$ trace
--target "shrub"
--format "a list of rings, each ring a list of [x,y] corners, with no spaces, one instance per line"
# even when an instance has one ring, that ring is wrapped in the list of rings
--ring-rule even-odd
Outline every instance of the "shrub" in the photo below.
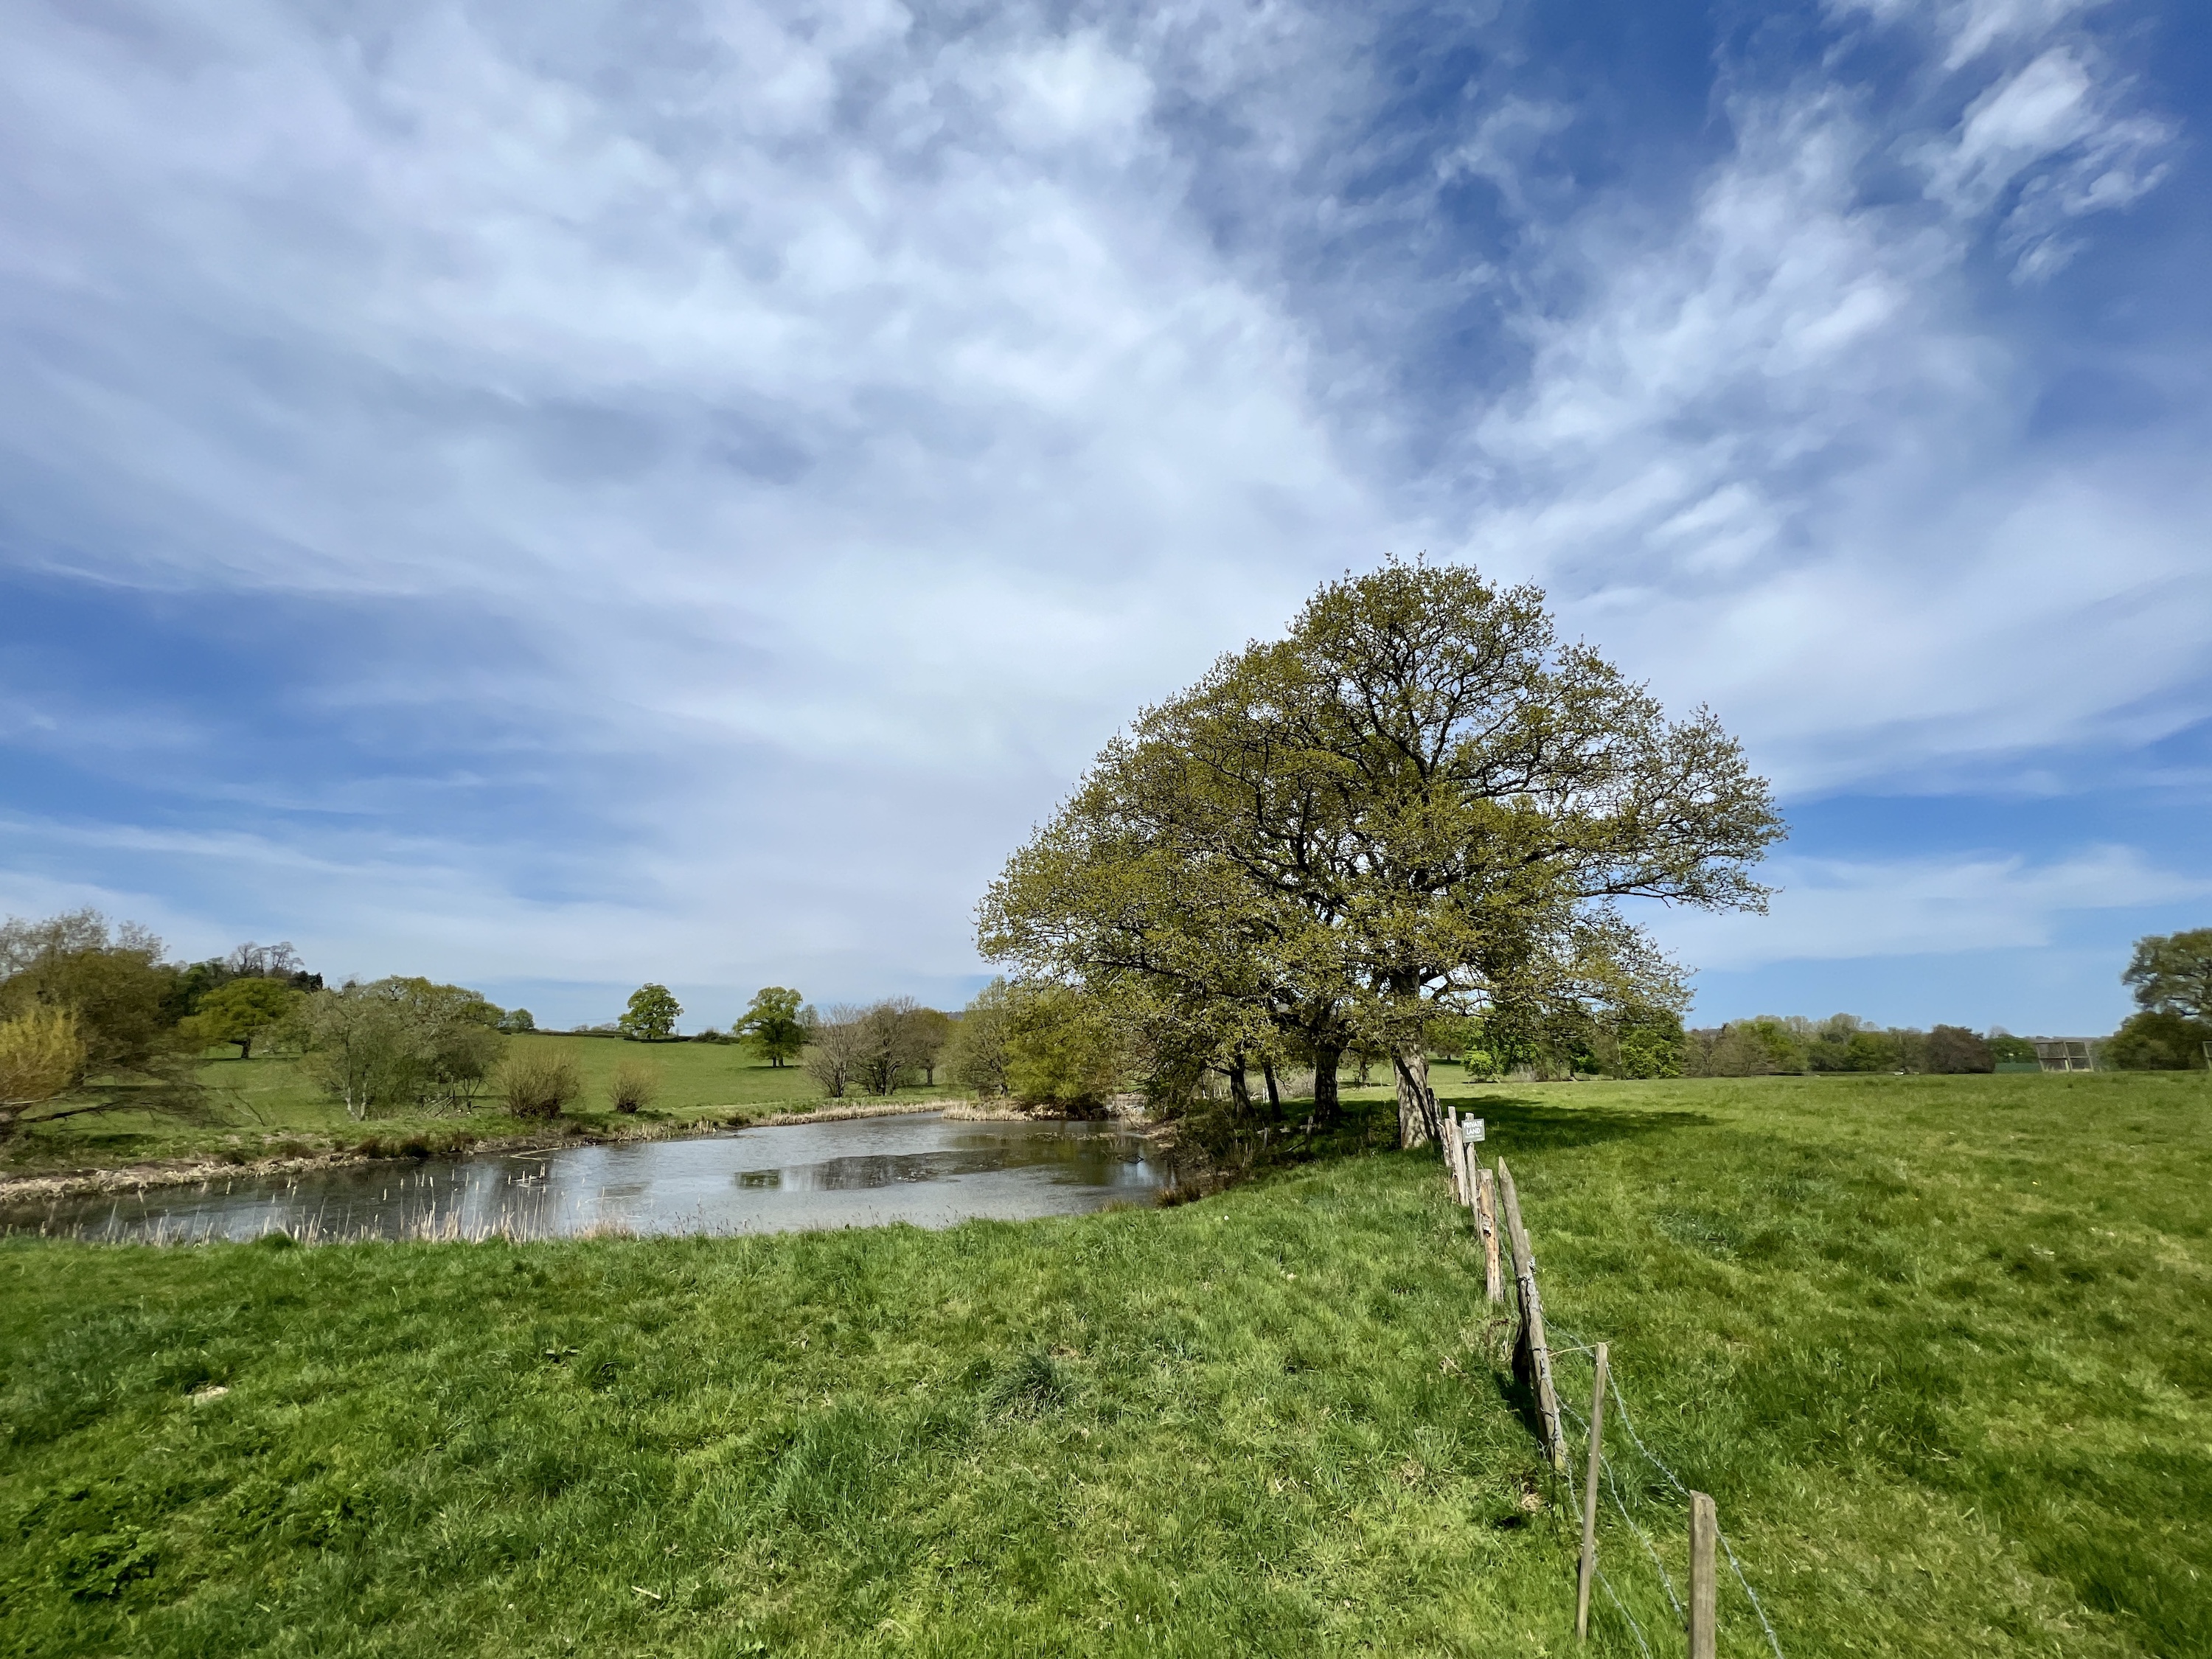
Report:
[[[2207,1065],[2205,1043],[2212,1039],[2212,1024],[2193,1019],[2179,1013],[2148,1011],[2131,1016],[2100,1048],[2100,1063],[2120,1070],[2182,1070],[2203,1068]]]
[[[626,1059],[617,1065],[608,1085],[608,1101],[616,1112],[634,1115],[651,1104],[659,1092],[661,1076],[659,1068],[647,1062]]]
[[[1012,991],[1004,977],[994,980],[972,1000],[951,1030],[943,1062],[951,1083],[982,1098],[1006,1094],[1009,1044],[1012,1024]]]
[[[1928,1036],[1925,1062],[1927,1071],[1935,1074],[1992,1073],[1996,1060],[1989,1042],[1966,1028],[1938,1024],[1932,1028]]]
[[[1103,1005],[1070,988],[1047,984],[1018,988],[1006,1043],[1006,1075],[1009,1092],[1024,1102],[1079,1108],[1098,1108],[1116,1091],[1127,1063],[1121,1037]]]
[[[418,977],[393,976],[313,994],[302,1009],[306,1069],[359,1121],[380,1113],[420,1108],[434,1099],[465,1104],[496,1068],[507,1041],[497,1029],[501,1012],[477,992]]]
[[[76,1085],[86,1063],[86,1045],[79,1036],[75,1014],[67,1009],[33,1006],[17,1018],[0,1023],[0,1115],[49,1100]]]
[[[551,1119],[574,1103],[581,1094],[581,1081],[573,1057],[532,1044],[512,1052],[500,1068],[497,1088],[514,1116],[528,1119]]]

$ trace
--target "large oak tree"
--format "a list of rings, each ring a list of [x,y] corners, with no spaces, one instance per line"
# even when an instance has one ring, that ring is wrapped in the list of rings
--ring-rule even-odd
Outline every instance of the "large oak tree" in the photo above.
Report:
[[[1250,644],[1108,744],[1073,798],[1011,860],[979,908],[983,953],[1114,998],[1157,1034],[1217,1057],[1288,1048],[1315,1059],[1319,1109],[1333,1109],[1336,1060],[1354,1044],[1395,1055],[1404,1144],[1427,1141],[1437,1130],[1420,1031],[1439,1012],[1479,1013],[1503,1030],[1539,1033],[1571,1021],[1680,1005],[1680,976],[1614,907],[1619,899],[1650,898],[1711,909],[1764,908],[1750,868],[1782,831],[1764,781],[1751,774],[1739,746],[1702,708],[1678,721],[1586,645],[1560,642],[1537,589],[1495,587],[1470,568],[1397,562],[1323,586],[1281,640]]]

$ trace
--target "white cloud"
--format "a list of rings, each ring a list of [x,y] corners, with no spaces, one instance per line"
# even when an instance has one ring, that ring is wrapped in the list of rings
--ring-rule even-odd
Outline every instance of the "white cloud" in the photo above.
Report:
[[[1790,961],[1833,960],[2039,947],[2051,943],[2061,921],[2073,913],[2141,907],[2212,895],[2212,878],[2157,868],[2134,848],[2103,846],[2065,860],[2038,863],[2016,855],[1858,861],[1792,858],[1777,860],[1766,875],[1780,888],[1766,916],[1670,914],[1655,929],[1670,950],[1701,967],[1735,971]]]
[[[2092,55],[2055,46],[1996,79],[1944,132],[1899,139],[1849,87],[1814,79],[1734,98],[1734,150],[1704,178],[1687,222],[1650,228],[1637,204],[1598,202],[1549,236],[1556,261],[1590,297],[1579,308],[1521,319],[1534,361],[1524,384],[1481,410],[1454,460],[1484,486],[1469,496],[1465,545],[1480,562],[1540,574],[1583,627],[1676,702],[1711,701],[1793,793],[1885,780],[1916,787],[1996,753],[2148,738],[2202,716],[2201,696],[2173,694],[2212,673],[2212,572],[2200,553],[2212,501],[2191,441],[2035,455],[2021,444],[2021,401],[2033,387],[2021,353],[1976,314],[1970,264],[1992,235],[2032,257],[2063,217],[2066,182],[2102,156],[2147,188],[2142,158],[2171,135],[2161,123],[2124,111],[2123,86],[2095,76]],[[1893,152],[1923,156],[1929,184],[1922,200],[1867,198],[1863,174]],[[1976,24],[2032,45],[2026,12]]]
[[[2197,444],[2032,453],[2021,434],[2034,368],[1976,300],[1982,259],[2040,281],[2156,183],[2176,131],[2099,52],[2069,0],[1869,1],[1832,15],[1921,42],[1929,93],[1903,125],[1827,61],[1787,86],[1724,75],[1729,143],[1682,199],[1584,187],[1556,153],[1589,115],[1560,90],[1471,81],[1449,140],[1425,151],[1384,118],[1395,89],[1370,51],[1388,20],[1355,9],[1194,3],[1064,27],[1016,8],[962,25],[884,0],[793,9],[735,0],[627,19],[621,58],[558,10],[435,5],[341,33],[257,0],[89,12],[14,0],[0,75],[0,368],[13,560],[101,586],[404,612],[316,692],[323,716],[420,720],[494,706],[546,791],[575,795],[574,860],[538,889],[508,868],[531,831],[457,828],[380,773],[220,783],[268,815],[246,840],[103,842],[57,819],[19,830],[45,869],[108,858],[96,886],[220,938],[318,915],[317,960],[377,972],[433,948],[458,975],[817,977],[842,995],[968,972],[965,906],[1011,844],[1115,726],[1250,635],[1276,628],[1320,574],[1419,547],[1542,578],[1590,635],[1679,704],[1710,698],[1792,790],[1928,781],[1994,753],[2150,736],[2193,717],[2212,627]],[[20,695],[0,703],[10,734],[213,766],[182,712],[116,718]],[[1463,256],[1439,192],[1490,185],[1505,228]],[[1455,387],[1449,342],[1489,328],[1498,349]],[[131,859],[168,871],[175,901],[127,875]]]

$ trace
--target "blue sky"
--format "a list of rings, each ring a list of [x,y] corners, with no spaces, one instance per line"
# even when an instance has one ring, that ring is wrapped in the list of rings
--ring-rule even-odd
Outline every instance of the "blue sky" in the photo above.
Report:
[[[697,1023],[726,1023],[756,985],[957,1001],[979,978],[969,911],[987,880],[1115,728],[1248,638],[1278,629],[1320,579],[1418,550],[1545,586],[1564,620],[1678,707],[1710,702],[1776,782],[1792,826],[1767,917],[1653,919],[1697,976],[1701,1020],[1771,1010],[2087,1033],[2125,1012],[2118,973],[2134,936],[2212,920],[2212,469],[2205,466],[2212,342],[2211,41],[2201,7],[2054,0],[1834,0],[1832,4],[1074,5],[455,4],[0,0],[0,911],[93,905],[152,924],[184,955],[286,938],[329,974],[430,973],[564,1022],[610,1017],[641,979],[672,983]]]

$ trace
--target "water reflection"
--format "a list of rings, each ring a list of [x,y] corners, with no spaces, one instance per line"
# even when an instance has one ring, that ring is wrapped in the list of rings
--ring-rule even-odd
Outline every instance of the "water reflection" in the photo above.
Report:
[[[258,1178],[0,1210],[0,1229],[105,1240],[246,1239],[278,1230],[305,1238],[550,1237],[589,1233],[750,1233],[908,1222],[938,1228],[974,1217],[1018,1219],[1151,1200],[1166,1181],[1141,1139],[1114,1125],[952,1122],[932,1114],[763,1128],[702,1139],[343,1168],[298,1176]]]

